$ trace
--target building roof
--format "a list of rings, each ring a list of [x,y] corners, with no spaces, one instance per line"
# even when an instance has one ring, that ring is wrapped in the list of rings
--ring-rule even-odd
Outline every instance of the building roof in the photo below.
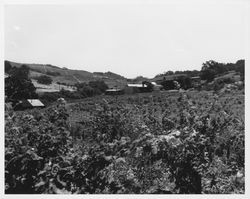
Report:
[[[106,92],[113,92],[122,91],[122,89],[107,89]]]
[[[38,99],[27,99],[28,102],[34,107],[40,107],[45,105]]]
[[[128,87],[146,87],[146,84],[145,86],[142,84],[127,84]]]
[[[155,82],[151,82],[152,85],[157,86],[163,86],[159,84],[158,84]]]

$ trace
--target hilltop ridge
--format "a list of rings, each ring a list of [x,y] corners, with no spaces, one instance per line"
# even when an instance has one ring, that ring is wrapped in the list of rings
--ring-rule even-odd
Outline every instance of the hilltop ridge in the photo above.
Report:
[[[118,86],[122,86],[126,84],[128,80],[124,77],[118,74],[109,71],[107,72],[93,72],[93,73],[83,70],[78,70],[70,69],[63,67],[56,66],[49,64],[39,64],[21,63],[5,60],[10,63],[12,67],[19,67],[24,64],[28,66],[30,69],[30,78],[33,79],[41,75],[46,75],[51,77],[54,83],[70,85],[72,86],[77,83],[84,82],[94,81],[99,80],[103,80],[109,87]]]

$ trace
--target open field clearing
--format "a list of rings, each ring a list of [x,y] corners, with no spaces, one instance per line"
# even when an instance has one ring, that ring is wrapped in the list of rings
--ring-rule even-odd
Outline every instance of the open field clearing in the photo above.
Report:
[[[36,80],[32,80],[33,85],[36,87],[36,91],[37,93],[46,92],[58,92],[62,89],[70,91],[74,91],[76,90],[75,87],[72,86],[72,87],[67,86],[63,85],[58,85],[60,84],[54,83],[54,82],[49,85],[41,84],[39,84]]]

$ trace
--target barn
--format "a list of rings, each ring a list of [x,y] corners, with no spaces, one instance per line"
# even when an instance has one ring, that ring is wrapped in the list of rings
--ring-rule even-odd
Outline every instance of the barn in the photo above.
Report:
[[[158,91],[162,90],[163,86],[158,84],[155,82],[151,82],[152,86],[153,84],[153,89],[154,91]]]
[[[147,92],[148,90],[148,89],[147,85],[143,84],[126,84],[128,85],[124,88],[124,92],[127,94],[131,94],[138,93]]]
[[[38,99],[27,99],[19,101],[19,103],[15,106],[15,110],[22,110],[36,108],[43,108],[46,106]]]
[[[191,77],[192,85],[195,89],[197,87],[201,84],[201,80],[200,76],[195,76],[197,77]]]

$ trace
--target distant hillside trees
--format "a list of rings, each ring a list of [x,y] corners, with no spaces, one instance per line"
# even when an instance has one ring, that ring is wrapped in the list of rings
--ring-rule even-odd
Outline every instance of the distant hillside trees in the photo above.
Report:
[[[245,60],[238,60],[236,63],[236,70],[235,68],[236,72],[239,72],[243,81],[245,78]]]
[[[174,75],[174,72],[172,71],[168,71],[163,74],[165,75]]]
[[[32,83],[32,82],[29,77],[29,70],[28,66],[24,65],[22,65],[22,66],[18,68],[14,67],[11,67],[8,72],[9,72],[9,77],[5,78],[5,94],[7,97],[7,101],[14,101],[24,99],[35,98],[37,97],[36,90],[36,89]]]
[[[196,70],[186,70],[184,71],[178,71],[172,72],[174,71],[168,71],[161,74],[156,75],[155,77],[159,77],[171,75],[177,75],[184,74],[188,76],[189,77],[193,77],[198,76],[200,75],[200,71]]]
[[[93,88],[86,83],[79,83],[75,85],[77,89],[77,93],[78,92],[80,93],[82,97],[89,97],[94,95],[95,93]]]
[[[91,87],[96,90],[96,91],[100,93],[104,93],[108,88],[108,87],[104,81],[100,81],[98,80],[96,81],[91,81],[88,83],[90,87]]]
[[[209,82],[213,80],[216,75],[217,74],[221,73],[225,70],[223,70],[223,65],[219,63],[212,60],[208,61],[204,63],[203,63],[201,71],[201,79],[203,80],[207,80]]]
[[[244,79],[245,63],[245,61],[243,60],[238,60],[235,64],[233,63],[226,63],[228,64],[220,63],[216,62],[216,61],[211,60],[204,63],[203,63],[201,71],[201,79],[206,80],[209,82],[214,81],[212,80],[216,77],[214,76],[220,75],[229,71],[231,71],[233,70],[240,73],[240,74],[243,80]]]
[[[85,97],[87,97],[100,94],[105,92],[106,89],[108,89],[108,87],[104,81],[100,81],[99,80],[95,81],[91,81],[88,83],[79,83],[75,85],[77,89],[78,92]]]
[[[128,82],[135,83],[140,83],[144,81],[149,81],[149,79],[145,77],[141,76],[137,76],[136,78],[132,79],[127,79]]]
[[[41,76],[36,77],[37,82],[41,84],[50,85],[52,82],[53,81],[51,77],[45,75],[41,75]]]
[[[174,75],[175,73],[176,75],[179,74],[185,74],[189,77],[195,77],[200,75],[200,71],[196,70],[187,70],[183,71],[175,71]]]

